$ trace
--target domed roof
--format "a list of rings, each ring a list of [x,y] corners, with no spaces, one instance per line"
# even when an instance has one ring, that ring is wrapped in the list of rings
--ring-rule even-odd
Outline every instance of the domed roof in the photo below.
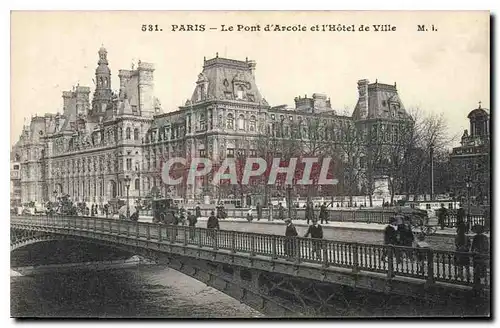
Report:
[[[490,115],[488,109],[484,108],[481,108],[481,102],[479,102],[479,107],[473,110],[468,114],[467,118],[483,117],[486,116],[486,117]]]
[[[102,73],[103,74],[110,74],[110,70],[108,66],[106,65],[99,65],[96,69],[96,74]]]

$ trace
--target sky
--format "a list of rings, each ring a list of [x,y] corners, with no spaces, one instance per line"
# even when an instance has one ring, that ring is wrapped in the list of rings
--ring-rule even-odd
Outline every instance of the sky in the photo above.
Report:
[[[159,98],[164,111],[174,111],[191,97],[198,75],[202,70],[204,58],[222,57],[243,60],[256,60],[256,81],[261,93],[271,106],[285,104],[293,106],[295,97],[323,93],[331,98],[332,107],[342,113],[346,107],[351,113],[357,101],[357,80],[364,79],[390,84],[396,82],[400,97],[406,108],[418,108],[427,113],[443,113],[448,123],[450,135],[460,136],[469,126],[466,116],[481,100],[483,108],[490,108],[490,77],[489,12],[475,12],[278,12],[12,12],[11,19],[11,145],[15,143],[26,119],[37,114],[62,112],[62,91],[69,90],[76,84],[91,86],[92,94],[95,87],[92,81],[97,65],[99,48],[103,45],[107,49],[113,89],[119,90],[118,69],[128,69],[139,60],[155,64],[155,96]],[[354,26],[355,31],[317,32],[310,29],[317,25]],[[305,27],[308,31],[263,31],[267,24]],[[172,31],[172,25],[198,25],[198,31]],[[373,24],[390,25],[395,31],[375,32]],[[236,31],[238,25],[251,26],[260,25],[260,31]],[[141,31],[143,24],[157,25],[161,31]],[[221,25],[234,26],[235,31],[222,31]],[[417,25],[425,24],[428,32],[417,31]],[[361,25],[370,27],[370,31],[359,32]],[[200,31],[200,25],[205,25],[205,31]]]

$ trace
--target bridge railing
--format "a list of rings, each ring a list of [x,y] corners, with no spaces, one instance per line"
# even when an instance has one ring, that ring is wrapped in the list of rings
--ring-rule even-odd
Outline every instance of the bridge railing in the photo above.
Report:
[[[422,279],[432,283],[437,281],[455,284],[473,286],[477,288],[490,288],[490,259],[488,255],[473,253],[462,253],[429,249],[422,249],[394,246],[344,242],[330,240],[280,236],[247,232],[208,229],[195,227],[166,225],[91,217],[42,217],[38,216],[28,217],[12,217],[11,222],[18,225],[45,228],[56,228],[69,233],[74,230],[81,230],[103,234],[122,235],[130,238],[145,239],[161,243],[172,243],[230,251],[232,253],[243,253],[253,256],[258,255],[295,262],[298,266],[302,263],[316,263],[326,267],[341,267],[351,269],[354,273],[362,271],[385,273],[387,277],[402,276]]]
[[[341,222],[375,223],[378,224],[388,224],[390,219],[396,213],[392,210],[349,210],[327,209],[328,221]],[[477,225],[482,225],[489,231],[489,224],[483,215],[469,215],[468,220],[470,227]],[[225,210],[229,218],[246,218],[248,212],[248,208],[234,208]],[[445,220],[444,225],[451,228],[456,227],[456,214],[450,212]],[[292,208],[292,219],[305,219],[305,209],[301,208]],[[271,210],[265,207],[262,211],[262,218],[268,220],[271,215]],[[216,213],[215,209],[201,209],[200,212],[202,217],[209,217],[212,210]],[[278,217],[278,210],[274,209],[272,211],[272,216],[275,221]],[[315,217],[319,218],[319,209],[315,207],[314,211]],[[284,216],[288,217],[288,210],[284,209]],[[254,209],[253,214],[255,220],[257,217],[257,213]],[[189,210],[194,214],[196,210],[191,208]]]

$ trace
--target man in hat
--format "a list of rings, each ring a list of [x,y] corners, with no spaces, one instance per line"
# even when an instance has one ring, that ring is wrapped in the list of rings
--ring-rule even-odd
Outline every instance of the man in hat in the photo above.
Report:
[[[471,248],[471,252],[475,253],[473,258],[474,276],[474,284],[480,284],[482,279],[486,279],[487,277],[488,255],[489,257],[490,247],[488,237],[484,233],[484,226],[480,225],[475,225],[472,230],[477,234],[473,238]]]
[[[285,212],[284,207],[283,207],[281,202],[280,201],[278,208],[278,218],[279,220],[283,220],[285,219],[284,214]]]
[[[395,217],[391,217],[389,223],[389,225],[385,228],[384,233],[384,244],[388,246],[393,246],[398,244],[398,224],[397,226],[398,219]],[[382,257],[384,260],[387,255],[387,248],[384,248],[383,254]]]
[[[446,218],[448,214],[446,208],[445,208],[443,203],[442,203],[438,213],[438,221],[441,230],[444,230],[445,222]]]
[[[318,259],[321,259],[321,248],[322,250],[321,243],[322,243],[321,239],[323,239],[323,231],[321,225],[318,224],[318,219],[314,217],[312,219],[312,225],[310,225],[305,235],[303,236],[306,238],[310,235],[313,240],[312,241],[312,251]]]
[[[328,218],[327,205],[325,201],[321,206],[320,211],[319,217],[320,217],[321,223],[322,225],[324,220],[327,224],[328,222]]]
[[[286,218],[285,221],[286,225],[285,236],[286,237],[284,243],[285,254],[289,257],[289,259],[293,258],[295,252],[295,248],[294,241],[295,243],[295,238],[298,234],[297,231],[290,218]]]
[[[466,222],[466,214],[464,209],[462,203],[459,204],[459,208],[457,211],[457,219],[456,217],[457,222],[456,223],[457,227],[462,224],[464,224],[466,225],[466,229],[465,233],[469,233],[469,229],[468,222]]]
[[[187,213],[187,217],[189,229],[189,235],[190,239],[194,239],[195,233],[195,226],[197,222],[197,217],[194,215],[189,211]]]
[[[262,205],[261,207],[260,202],[257,202],[256,208],[257,216],[257,221],[261,221],[260,220],[262,217]]]

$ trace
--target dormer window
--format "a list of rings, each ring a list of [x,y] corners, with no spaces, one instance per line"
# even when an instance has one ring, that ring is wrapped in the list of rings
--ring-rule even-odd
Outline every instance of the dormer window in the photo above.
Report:
[[[244,91],[242,86],[238,87],[236,94],[236,96],[238,100],[242,100],[243,98],[243,91]]]

